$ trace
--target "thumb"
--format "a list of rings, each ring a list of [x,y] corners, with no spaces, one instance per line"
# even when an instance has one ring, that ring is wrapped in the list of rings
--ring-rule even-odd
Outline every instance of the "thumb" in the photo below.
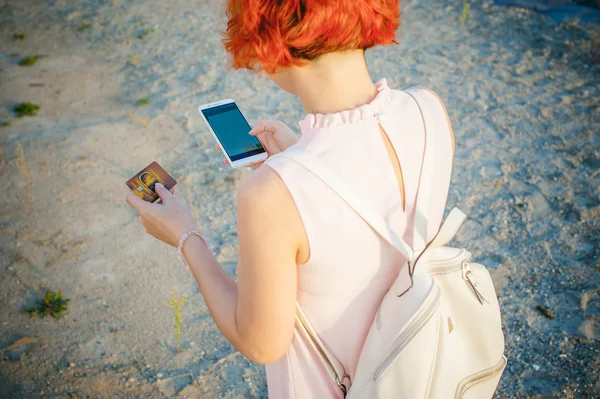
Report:
[[[249,133],[250,135],[255,136],[256,136],[262,133],[263,132],[263,128],[262,125],[257,125],[259,124],[252,126],[252,128]]]
[[[154,187],[155,187],[155,191],[160,198],[163,203],[165,203],[170,200],[173,196],[161,183],[157,182]]]
[[[269,131],[269,123],[270,122],[261,120],[257,124],[253,126],[249,134],[255,136],[259,135],[265,132],[265,131]]]
[[[127,194],[126,200],[127,204],[131,206],[133,208],[140,213],[144,210],[150,205],[151,205],[149,202],[145,201],[136,195],[133,191],[129,191],[128,196]]]

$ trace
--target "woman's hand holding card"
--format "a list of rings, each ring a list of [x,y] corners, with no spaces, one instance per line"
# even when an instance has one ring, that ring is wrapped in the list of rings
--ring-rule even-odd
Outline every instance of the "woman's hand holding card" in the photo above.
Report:
[[[147,233],[173,247],[177,247],[180,237],[186,232],[190,230],[196,229],[196,224],[189,210],[173,195],[174,189],[168,190],[160,183],[157,182],[154,187],[156,193],[161,199],[155,203],[142,200],[131,191],[127,195],[126,202],[140,213],[141,218],[141,222]]]

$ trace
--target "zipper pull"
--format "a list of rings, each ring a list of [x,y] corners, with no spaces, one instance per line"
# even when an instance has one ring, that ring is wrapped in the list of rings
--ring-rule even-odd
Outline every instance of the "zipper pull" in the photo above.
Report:
[[[484,302],[489,304],[488,300],[485,298],[478,288],[478,283],[473,272],[470,267],[470,260],[465,260],[462,264],[462,271],[463,279],[467,281],[471,287],[477,298],[483,306]]]

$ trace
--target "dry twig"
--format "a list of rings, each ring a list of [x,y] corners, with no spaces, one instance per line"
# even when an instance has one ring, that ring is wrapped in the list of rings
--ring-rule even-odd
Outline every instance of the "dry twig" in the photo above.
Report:
[[[227,361],[241,354],[238,350],[220,359],[216,362],[213,365],[203,376],[207,376],[211,374],[218,366]]]

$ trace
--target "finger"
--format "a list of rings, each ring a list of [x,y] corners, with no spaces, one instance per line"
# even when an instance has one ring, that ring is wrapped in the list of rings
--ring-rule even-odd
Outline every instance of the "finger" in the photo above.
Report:
[[[216,145],[215,143],[215,147],[217,150],[221,150],[221,146],[217,143]]]
[[[172,195],[170,191],[165,188],[162,184],[157,182],[154,187],[155,189],[156,194],[159,196],[162,203],[166,203],[171,200],[173,196]]]
[[[262,162],[259,162],[250,166],[254,169],[260,168],[259,167],[264,164],[264,161],[260,161]]]
[[[276,133],[280,129],[284,128],[284,124],[280,121],[260,121],[255,128],[250,131],[250,134],[255,136],[265,132],[272,133]]]
[[[128,204],[133,208],[140,213],[148,209],[151,204],[146,201],[143,200],[133,193],[133,191],[130,191],[127,196],[126,199],[127,204]]]
[[[168,191],[173,195],[175,190],[175,186],[171,187]],[[160,199],[155,203],[160,204],[162,203],[162,200]]]
[[[264,133],[274,133],[277,131],[277,127],[271,121],[261,122],[255,126],[249,133],[251,135],[256,136],[260,135]]]
[[[265,121],[263,121],[261,120],[254,125],[250,131],[249,134],[255,136],[259,135],[265,131],[265,125],[266,125]]]
[[[223,158],[223,162],[224,164],[228,164],[228,160],[225,158]]]

